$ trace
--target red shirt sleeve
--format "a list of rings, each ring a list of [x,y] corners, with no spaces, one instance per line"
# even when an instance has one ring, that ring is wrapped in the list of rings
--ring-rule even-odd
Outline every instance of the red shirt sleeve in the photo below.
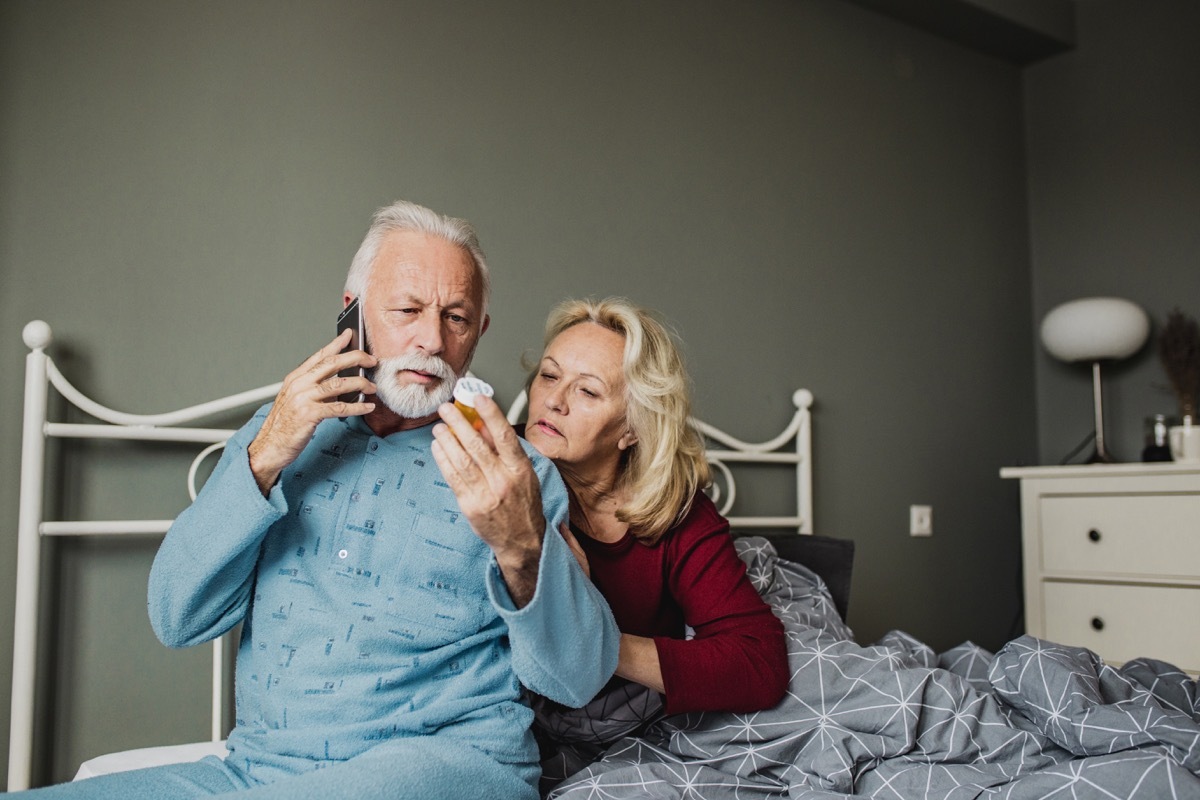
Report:
[[[669,534],[666,582],[670,593],[682,609],[685,621],[694,631],[694,638],[687,640],[659,636],[654,638],[666,691],[666,713],[708,710],[746,712],[772,707],[784,696],[790,675],[783,626],[750,583],[744,563],[738,557],[727,522],[707,497],[699,493],[686,520]]]

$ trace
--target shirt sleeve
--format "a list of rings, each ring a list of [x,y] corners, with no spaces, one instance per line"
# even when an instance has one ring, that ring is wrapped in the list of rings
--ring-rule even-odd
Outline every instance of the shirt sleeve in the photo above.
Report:
[[[152,626],[159,639],[169,647],[182,647],[210,641],[228,631],[243,618],[249,605],[260,547],[271,525],[286,514],[286,505],[280,485],[273,486],[269,499],[263,496],[250,470],[247,449],[268,413],[266,406],[226,443],[223,455],[192,505],[182,512],[169,529],[155,557],[148,582],[148,610]]]
[[[610,608],[579,565],[559,531],[567,519],[567,497],[565,485],[549,460],[539,455],[530,454],[540,481],[546,524],[534,597],[519,610],[512,601],[494,557],[488,575],[488,591],[495,608],[508,625],[514,670],[527,689],[567,706],[578,708],[590,701],[604,686],[616,670],[620,635]]]
[[[670,591],[683,610],[686,623],[696,632],[691,640],[655,637],[665,689],[667,713],[710,710],[742,712],[760,710],[777,704],[786,690],[789,674],[783,626],[750,583],[744,563],[738,557],[727,522],[709,503],[696,514],[696,525],[667,544],[672,550],[667,579]]]

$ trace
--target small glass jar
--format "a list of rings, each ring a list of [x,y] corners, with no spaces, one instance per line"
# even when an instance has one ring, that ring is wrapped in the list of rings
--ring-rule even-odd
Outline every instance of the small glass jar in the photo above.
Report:
[[[477,431],[483,427],[483,422],[475,409],[476,398],[480,396],[492,397],[494,392],[491,386],[478,378],[470,377],[465,377],[458,380],[453,391],[454,402],[464,416]]]

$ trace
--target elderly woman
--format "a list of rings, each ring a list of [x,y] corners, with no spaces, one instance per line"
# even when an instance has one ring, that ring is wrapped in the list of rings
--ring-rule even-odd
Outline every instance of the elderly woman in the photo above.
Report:
[[[690,422],[688,380],[677,345],[663,325],[651,314],[620,298],[600,301],[572,300],[555,307],[546,324],[544,353],[531,377],[525,438],[556,464],[570,491],[571,545],[610,605],[622,634],[617,675],[662,693],[665,713],[705,710],[752,711],[775,705],[786,690],[788,671],[782,626],[754,589],[735,550],[728,524],[702,490],[709,480],[702,439]]]
[[[782,625],[755,591],[736,552],[728,524],[702,490],[709,480],[702,439],[690,423],[688,380],[677,344],[655,316],[620,298],[601,301],[567,301],[553,310],[546,324],[545,349],[528,385],[527,441],[556,464],[569,490],[571,530],[562,532],[610,606],[621,633],[617,677],[585,708],[574,711],[535,697],[536,733],[543,750],[543,792],[596,757],[607,743],[662,715],[692,711],[755,711],[775,705],[786,690],[789,674]],[[495,402],[482,397],[476,405],[486,430],[477,433],[453,404],[439,409],[446,425],[435,427],[434,454],[450,486],[471,487],[481,496],[479,508],[517,506],[540,519],[540,503],[525,455]]]

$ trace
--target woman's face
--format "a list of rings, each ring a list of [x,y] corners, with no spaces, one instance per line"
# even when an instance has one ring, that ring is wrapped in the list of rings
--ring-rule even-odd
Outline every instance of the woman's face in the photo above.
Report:
[[[625,383],[622,368],[624,336],[594,323],[584,322],[568,328],[550,342],[538,366],[529,390],[529,407],[526,438],[541,453],[574,473],[597,479],[614,476],[620,464],[621,452],[636,442],[626,423]]]

